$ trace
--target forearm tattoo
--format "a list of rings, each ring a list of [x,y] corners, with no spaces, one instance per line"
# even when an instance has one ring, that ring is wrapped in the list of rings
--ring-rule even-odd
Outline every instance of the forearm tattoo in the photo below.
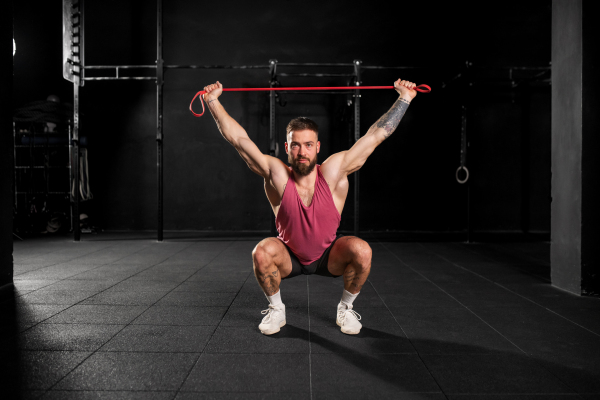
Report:
[[[407,109],[410,104],[410,102],[400,97],[394,104],[389,111],[385,114],[375,123],[378,128],[383,128],[386,132],[384,135],[386,139],[394,132],[405,113]]]

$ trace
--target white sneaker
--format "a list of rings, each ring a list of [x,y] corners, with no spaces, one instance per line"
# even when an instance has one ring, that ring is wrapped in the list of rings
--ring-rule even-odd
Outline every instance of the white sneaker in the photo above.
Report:
[[[348,306],[344,304],[340,303],[338,306],[337,320],[336,321],[337,325],[341,327],[341,331],[346,334],[358,334],[363,325],[359,321],[362,317],[352,309],[352,305]]]
[[[281,305],[275,306],[269,305],[268,309],[262,311],[261,314],[266,314],[259,326],[259,330],[266,335],[271,335],[279,332],[281,327],[283,327],[286,323],[285,311],[285,307],[282,303]]]

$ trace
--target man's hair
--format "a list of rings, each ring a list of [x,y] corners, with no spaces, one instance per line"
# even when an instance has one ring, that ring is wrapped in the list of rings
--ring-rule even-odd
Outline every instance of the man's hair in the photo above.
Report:
[[[289,136],[290,132],[294,131],[307,130],[311,130],[315,132],[318,140],[318,127],[316,123],[312,120],[308,118],[304,117],[298,117],[291,120],[287,126],[286,131],[286,137]]]

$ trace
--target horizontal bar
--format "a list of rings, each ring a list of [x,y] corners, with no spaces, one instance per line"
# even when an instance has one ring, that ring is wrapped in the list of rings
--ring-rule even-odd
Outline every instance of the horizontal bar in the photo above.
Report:
[[[164,65],[163,68],[168,69],[269,69],[269,65],[243,65],[239,66],[231,65]]]
[[[34,144],[33,147],[40,148],[47,148],[45,147],[52,148],[58,148],[62,147],[64,148],[68,148],[69,144]],[[27,144],[28,145],[15,145],[16,148],[29,148],[32,146]],[[39,136],[44,134],[36,134],[37,137],[41,137]]]
[[[156,77],[104,77],[86,77],[82,80],[87,81],[96,81],[115,80],[156,80]]]
[[[352,74],[345,74],[323,73],[312,73],[314,74],[308,73],[279,73],[276,75],[280,76],[295,77],[353,77],[356,75]]]
[[[125,69],[142,69],[146,68],[155,69],[157,65],[97,65],[93,66],[88,66],[82,67],[87,70],[102,69],[114,69],[118,68]]]
[[[325,67],[329,66],[334,67],[352,67],[356,64],[350,63],[278,63],[275,65],[280,66],[314,66]]]
[[[362,66],[359,68],[364,69],[399,69],[397,70],[404,69],[434,69],[434,67],[413,66],[398,66],[394,67],[380,66]]]
[[[469,65],[468,69],[469,68],[491,69],[518,70],[551,70],[551,66],[543,67],[521,67],[499,66],[487,66]]]
[[[16,192],[16,194],[42,194],[59,195],[70,195],[70,192]]]
[[[14,166],[15,169],[32,169],[30,168],[37,169],[45,169],[47,168],[52,169],[71,168],[68,166],[32,166],[34,167],[28,166]]]

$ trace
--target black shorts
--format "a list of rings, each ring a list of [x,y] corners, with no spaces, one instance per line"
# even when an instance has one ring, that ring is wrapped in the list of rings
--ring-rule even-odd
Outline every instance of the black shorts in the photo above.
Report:
[[[288,279],[300,275],[310,275],[314,274],[318,275],[337,278],[342,275],[332,275],[328,269],[328,264],[329,254],[336,241],[344,235],[338,234],[331,244],[323,253],[319,259],[308,265],[302,265],[297,257],[284,242],[290,256],[292,265],[292,270],[290,274],[283,279]]]

